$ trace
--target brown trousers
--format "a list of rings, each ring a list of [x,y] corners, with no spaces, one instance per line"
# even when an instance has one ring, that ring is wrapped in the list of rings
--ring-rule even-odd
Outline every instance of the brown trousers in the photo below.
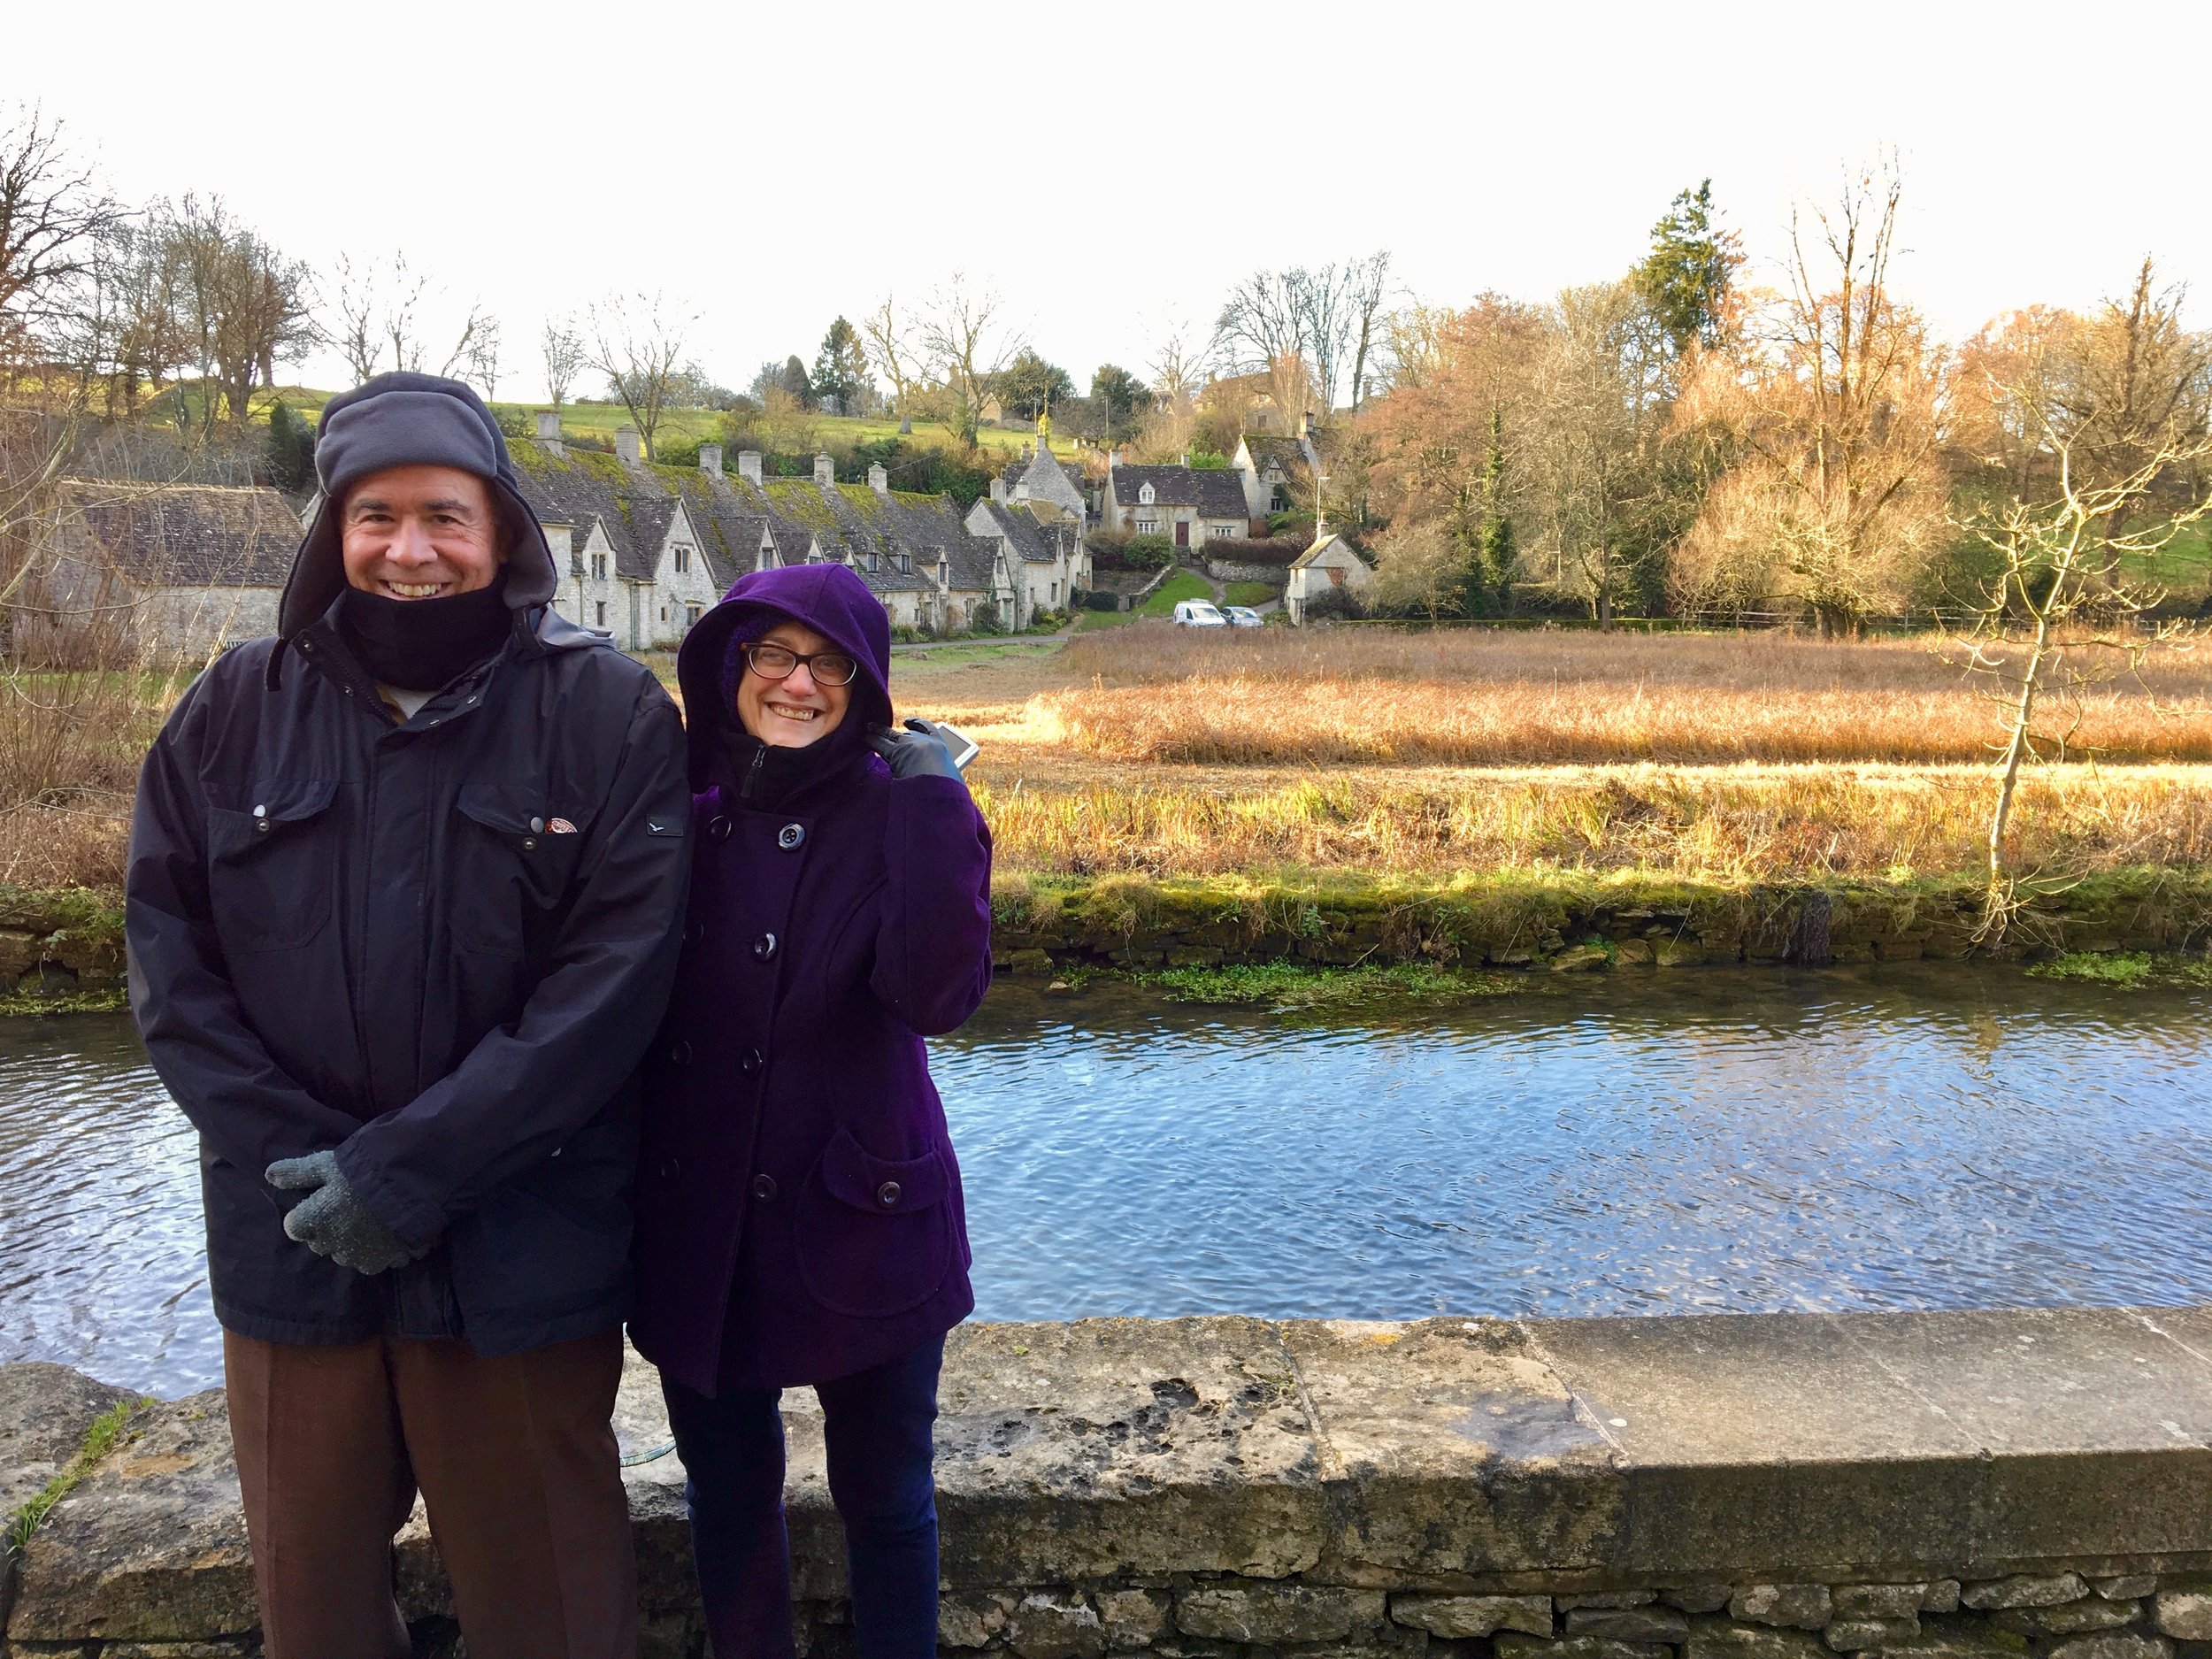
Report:
[[[381,1339],[348,1346],[280,1345],[225,1333],[227,1392],[268,1659],[407,1659],[411,1644],[393,1594],[393,1542],[420,1488],[471,1659],[634,1659],[638,1636],[636,1563],[611,1417],[624,1359],[618,1329],[521,1354],[486,1359],[459,1340]]]

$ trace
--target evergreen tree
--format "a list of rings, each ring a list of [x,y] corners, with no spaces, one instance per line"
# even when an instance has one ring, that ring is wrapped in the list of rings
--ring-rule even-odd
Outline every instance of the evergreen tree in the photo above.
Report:
[[[849,415],[856,412],[856,404],[870,379],[865,353],[857,332],[841,314],[833,320],[821,344],[811,379],[811,390],[819,400],[833,400],[837,411]]]
[[[1681,353],[1694,341],[1709,347],[1719,344],[1725,326],[1726,303],[1736,266],[1742,262],[1739,234],[1715,228],[1711,181],[1708,178],[1694,190],[1684,188],[1653,229],[1652,250],[1632,273],[1637,288]]]
[[[280,398],[271,407],[267,439],[267,471],[272,482],[280,489],[295,490],[305,488],[313,476],[314,438],[312,426]]]
[[[781,373],[781,389],[788,393],[805,408],[815,408],[814,390],[805,366],[796,355],[793,354],[787,360]]]
[[[1502,411],[1494,406],[1491,423],[1491,438],[1483,475],[1481,511],[1473,557],[1468,563],[1466,608],[1469,615],[1502,615],[1510,611],[1517,550],[1514,527],[1504,501],[1505,454],[1502,444]]]

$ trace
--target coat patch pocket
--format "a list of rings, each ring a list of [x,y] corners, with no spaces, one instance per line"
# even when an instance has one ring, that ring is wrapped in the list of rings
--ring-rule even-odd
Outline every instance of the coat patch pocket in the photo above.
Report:
[[[795,1208],[795,1250],[801,1280],[810,1295],[831,1311],[860,1318],[890,1317],[919,1306],[939,1290],[952,1266],[955,1230],[949,1203],[952,1176],[942,1154],[933,1149],[913,1160],[877,1158],[841,1125],[802,1189]]]
[[[528,954],[551,926],[565,903],[589,823],[576,807],[557,812],[538,785],[472,781],[457,790],[453,864],[449,891],[452,934],[460,944],[472,949],[514,956]]]
[[[257,786],[242,807],[208,806],[207,828],[209,902],[219,939],[227,951],[294,949],[312,940],[328,922],[339,864],[317,825],[336,796],[334,779],[273,781]]]

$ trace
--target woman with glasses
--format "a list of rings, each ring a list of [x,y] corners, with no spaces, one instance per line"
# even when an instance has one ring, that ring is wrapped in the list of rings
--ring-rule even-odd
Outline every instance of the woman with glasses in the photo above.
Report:
[[[957,1028],[987,990],[989,838],[946,744],[925,721],[891,731],[887,616],[862,580],[843,565],[815,564],[748,575],[687,635],[678,657],[695,795],[690,915],[674,1000],[649,1066],[637,1206],[635,1345],[658,1366],[687,1484],[694,1551],[715,1654],[732,1659],[793,1654],[780,1390],[812,1384],[823,1408],[830,1489],[846,1531],[854,1637],[862,1659],[923,1659],[936,1653],[938,1567],[931,1432],[944,1334],[972,1309],[960,1178],[921,1039]]]

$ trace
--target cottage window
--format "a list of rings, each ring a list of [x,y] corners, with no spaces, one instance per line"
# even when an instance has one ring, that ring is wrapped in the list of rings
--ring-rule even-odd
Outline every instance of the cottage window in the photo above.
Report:
[[[607,626],[607,604],[603,600],[595,603],[595,615],[596,626],[603,630]]]
[[[664,623],[667,622],[669,614],[667,606],[664,605],[659,609],[659,620]]]
[[[696,625],[702,618],[702,607],[697,604],[687,604],[685,609],[687,613],[686,623],[687,629]]]
[[[1148,482],[1141,487],[1139,494],[1139,503],[1148,505],[1156,501],[1156,488]]]
[[[1279,485],[1271,492],[1269,511],[1273,512],[1284,512],[1290,510],[1286,491]]]
[[[897,555],[897,571],[902,574],[911,574],[912,566],[911,555],[903,552]]]
[[[689,572],[691,549],[687,546],[680,544],[674,549],[674,568],[680,575]]]
[[[1161,520],[1156,517],[1141,516],[1135,519],[1135,533],[1141,534],[1155,534],[1161,533]]]
[[[606,557],[604,552],[595,552],[591,555],[590,564],[592,580],[603,581],[607,576]]]
[[[1221,539],[1233,538],[1238,534],[1236,525],[1233,522],[1213,524],[1209,530],[1210,539]]]

